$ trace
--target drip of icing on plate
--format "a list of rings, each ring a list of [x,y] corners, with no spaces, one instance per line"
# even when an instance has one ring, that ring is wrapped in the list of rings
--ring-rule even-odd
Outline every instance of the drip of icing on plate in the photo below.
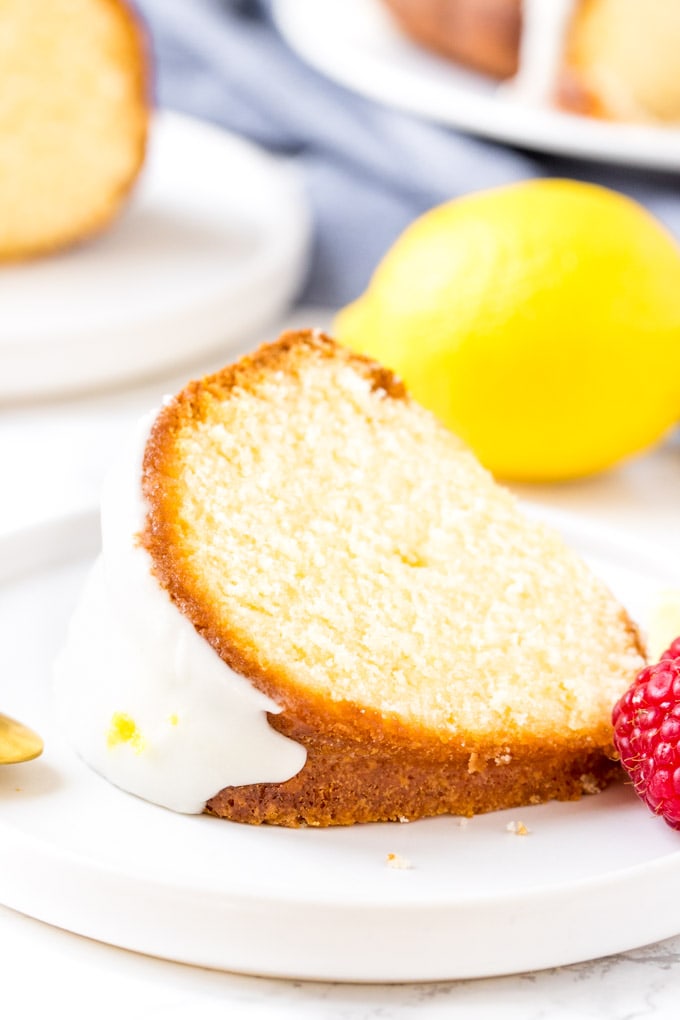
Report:
[[[267,713],[279,713],[279,706],[228,667],[181,613],[153,576],[150,556],[135,539],[144,527],[147,509],[141,491],[142,458],[154,414],[143,420],[131,449],[125,450],[106,480],[102,495],[102,553],[91,570],[56,665],[56,706],[62,731],[81,757],[110,782],[149,801],[183,813],[200,813],[208,800],[224,787],[263,782],[283,782],[295,775],[305,764],[306,752],[303,746],[277,733],[267,722]]]
[[[523,0],[522,11],[522,31],[519,58],[519,69],[514,78],[498,87],[501,94],[508,98],[533,105],[549,105],[553,99],[558,72],[562,62],[567,32],[574,12],[576,0]]]

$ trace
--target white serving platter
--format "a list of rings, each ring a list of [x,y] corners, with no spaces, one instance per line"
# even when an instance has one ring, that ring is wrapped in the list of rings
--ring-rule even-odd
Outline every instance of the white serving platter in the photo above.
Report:
[[[278,318],[297,295],[308,265],[310,220],[300,181],[290,162],[275,159],[243,139],[208,124],[171,112],[155,114],[145,168],[128,207],[116,222],[103,234],[65,252],[19,264],[0,266],[0,399],[38,398],[133,381],[196,362],[209,354],[224,355]]]
[[[476,817],[463,826],[454,818],[320,830],[248,827],[203,816],[181,816],[142,801],[107,784],[76,757],[54,729],[50,697],[52,663],[82,581],[99,543],[96,515],[87,513],[0,538],[0,709],[33,725],[47,739],[44,756],[32,763],[0,768],[0,902],[40,920],[114,945],[178,961],[253,974],[312,979],[395,982],[478,977],[558,966],[627,950],[680,932],[680,835],[649,814],[625,785],[576,803],[552,804]],[[643,546],[631,547],[576,518],[541,511],[591,563],[636,617],[643,618],[656,591],[671,579],[663,556]],[[398,854],[413,866],[399,871],[386,866],[388,853]],[[506,830],[511,821],[523,821],[531,832],[522,838]],[[97,661],[92,662],[92,682],[97,683]]]
[[[308,63],[327,76],[368,97],[419,116],[475,134],[535,150],[625,165],[670,170],[680,169],[680,129],[607,122],[534,106],[505,97],[493,81],[424,50],[401,33],[378,0],[274,0],[273,9],[278,27],[290,46]]]

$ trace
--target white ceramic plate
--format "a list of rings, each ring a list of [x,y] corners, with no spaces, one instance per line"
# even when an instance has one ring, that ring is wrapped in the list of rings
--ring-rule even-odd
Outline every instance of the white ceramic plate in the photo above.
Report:
[[[300,56],[322,73],[371,98],[441,123],[515,145],[550,152],[628,165],[677,170],[680,166],[680,130],[610,123],[538,108],[501,98],[494,82],[423,50],[398,31],[388,14],[376,0],[274,0],[274,13],[281,32]]]
[[[36,727],[46,738],[45,756],[33,763],[0,768],[0,902],[44,921],[116,945],[188,963],[264,975],[354,981],[411,981],[492,975],[562,965],[639,946],[680,932],[680,835],[649,815],[626,786],[574,803],[548,805],[475,817],[463,827],[455,818],[321,830],[256,828],[201,816],[181,816],[146,803],[111,786],[82,764],[54,731],[50,708],[51,665],[85,572],[98,543],[96,517],[92,515],[64,520],[0,539],[0,708]],[[633,613],[643,614],[652,592],[669,581],[664,563],[642,547],[630,549],[568,517],[558,520],[567,538],[609,582]],[[393,870],[385,865],[388,853],[397,853],[413,864],[408,870]],[[507,823],[522,820],[532,831],[522,838],[506,831]],[[92,662],[92,682],[97,683],[97,662]]]
[[[61,254],[0,269],[0,398],[33,397],[73,391],[143,377],[195,361],[209,353],[226,352],[279,317],[296,295],[306,269],[310,234],[309,219],[299,180],[290,165],[273,158],[243,140],[202,122],[168,112],[155,116],[145,170],[128,208],[110,229],[97,238]]]

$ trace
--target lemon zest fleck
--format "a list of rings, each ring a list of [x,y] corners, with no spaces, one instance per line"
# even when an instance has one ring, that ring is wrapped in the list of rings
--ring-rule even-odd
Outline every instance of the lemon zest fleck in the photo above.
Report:
[[[111,723],[107,737],[107,745],[110,748],[122,743],[129,744],[137,754],[141,753],[145,747],[145,741],[134,720],[128,715],[124,713],[116,712],[112,715]]]

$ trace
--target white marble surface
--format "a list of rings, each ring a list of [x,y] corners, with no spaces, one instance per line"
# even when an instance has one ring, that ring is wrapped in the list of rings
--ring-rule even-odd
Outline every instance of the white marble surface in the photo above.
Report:
[[[156,960],[103,945],[60,931],[0,907],[1,1000],[7,1015],[31,1018],[51,1013],[81,1020],[95,1016],[100,1020],[175,1017],[207,1018],[236,1017],[251,1020],[267,1017],[361,1020],[459,1017],[474,1020],[489,1017],[528,1020],[543,1018],[677,1018],[680,1000],[680,937],[616,957],[545,972],[484,980],[427,985],[376,986],[307,984],[236,976]],[[96,500],[101,478],[124,430],[144,411],[186,381],[185,370],[178,377],[148,382],[125,392],[105,392],[77,399],[0,407],[0,464],[3,479],[0,530],[48,518],[53,514],[90,506]],[[615,471],[591,479],[550,487],[521,487],[520,494],[535,501],[568,510],[636,539],[656,544],[680,570],[680,444],[676,437]],[[328,325],[331,316],[322,310],[299,310],[286,325]],[[648,904],[631,900],[631,911],[644,911]],[[212,366],[198,365],[194,375]]]
[[[459,1017],[463,1020],[625,1020],[677,1018],[680,999],[680,937],[623,955],[566,968],[502,978],[419,985],[348,985],[290,982],[239,976],[183,966],[122,951],[63,932],[0,908],[0,950],[4,962],[2,982],[3,1006],[24,1004],[25,1012],[13,1013],[29,1020],[48,1014],[69,1016],[70,1020],[163,1020],[215,1020],[226,1017],[251,1020],[273,1017],[289,1020],[436,1020]],[[630,909],[644,909],[644,904],[632,904]]]

